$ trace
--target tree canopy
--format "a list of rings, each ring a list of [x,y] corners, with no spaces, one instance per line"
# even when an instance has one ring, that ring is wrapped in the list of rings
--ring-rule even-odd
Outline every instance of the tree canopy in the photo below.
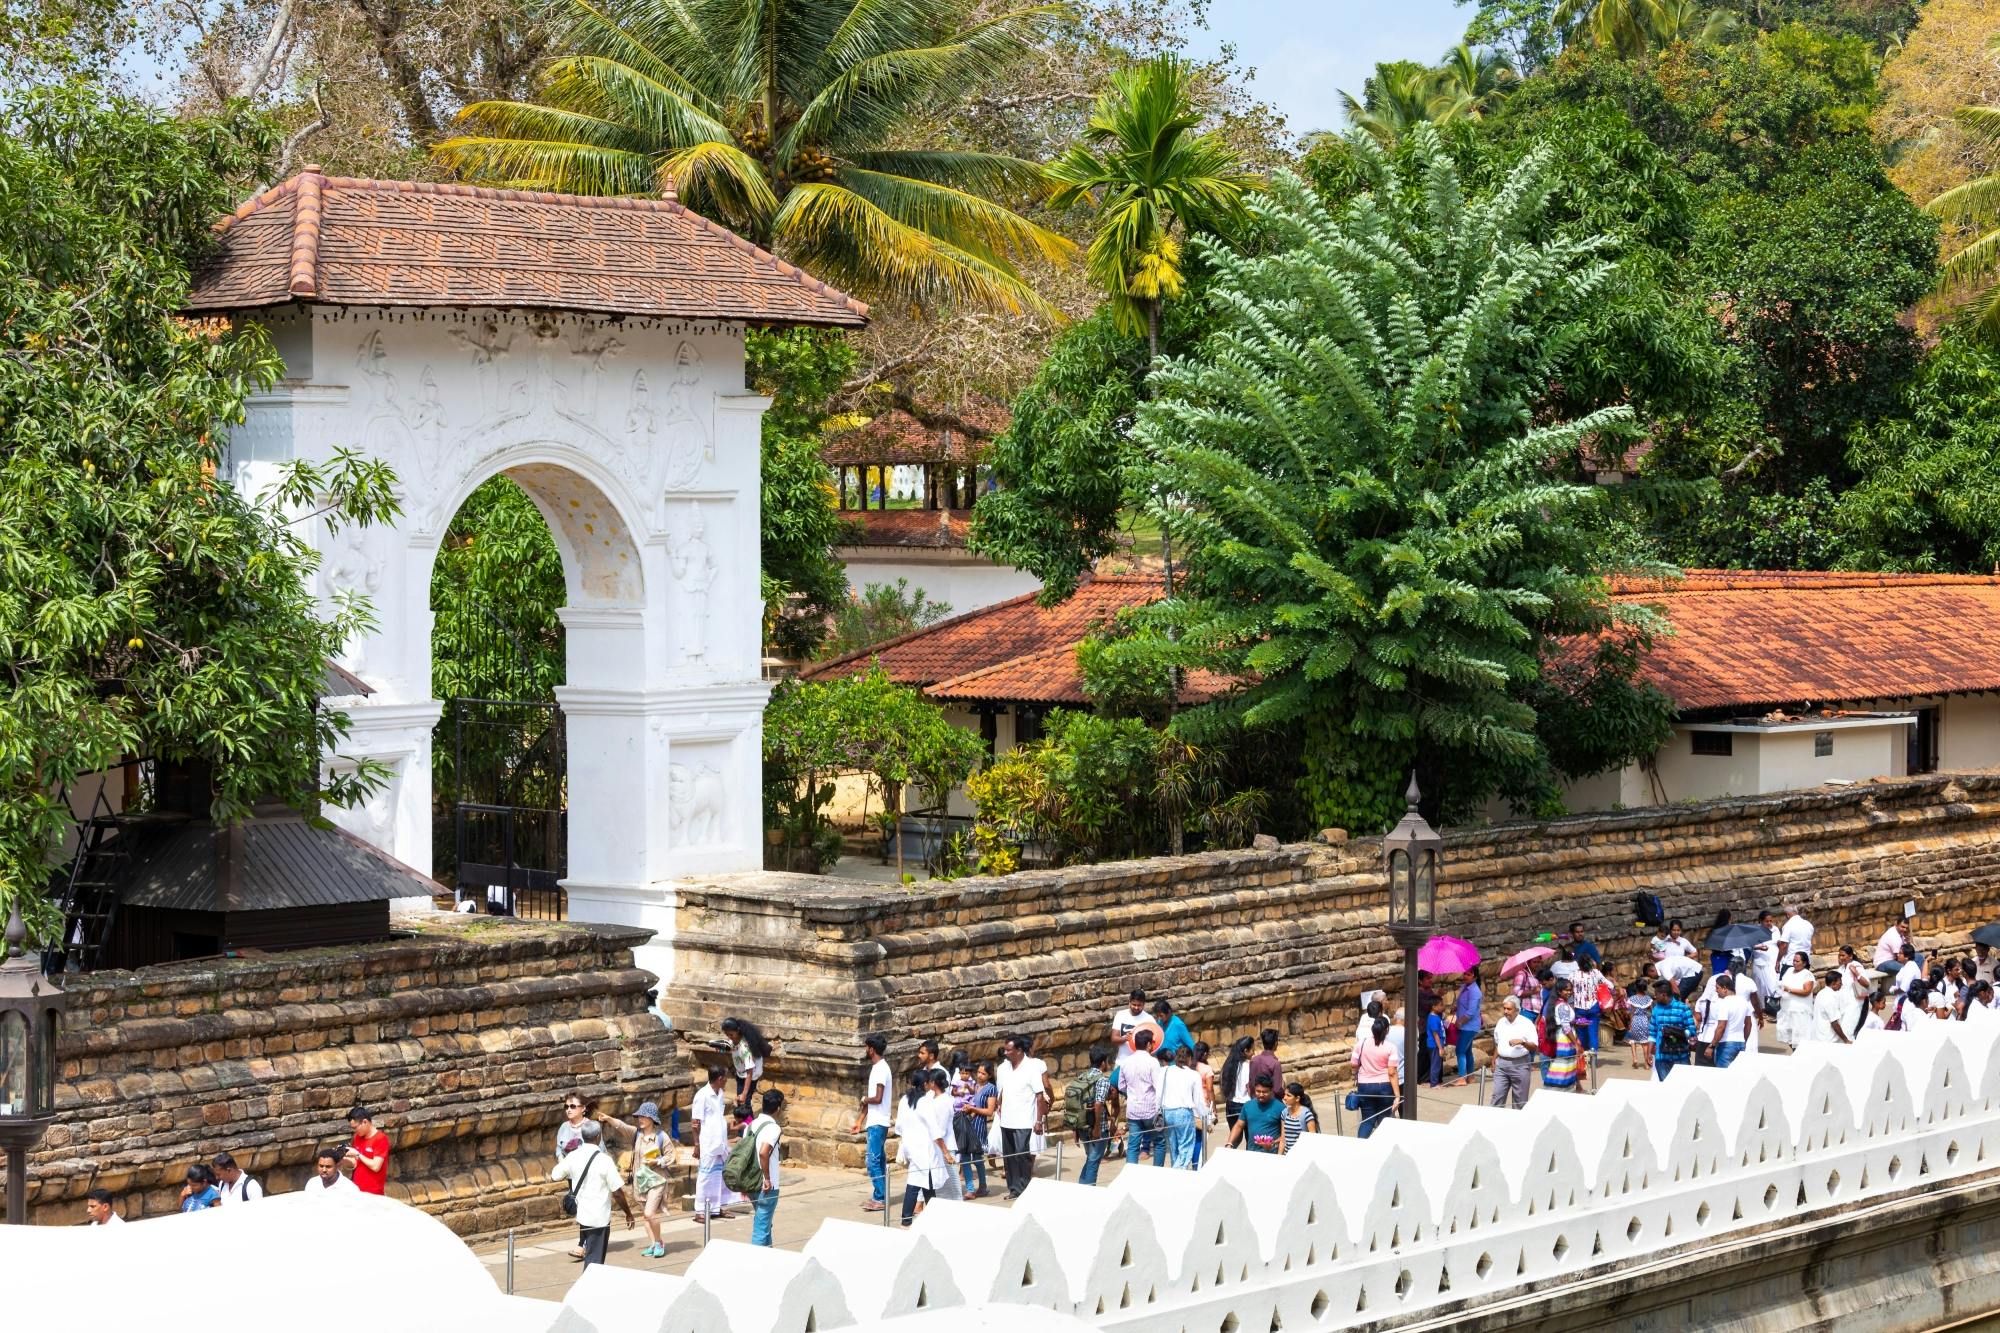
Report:
[[[262,333],[182,320],[191,266],[210,243],[210,226],[273,146],[252,121],[178,120],[111,97],[83,80],[19,91],[0,106],[0,309],[0,533],[0,655],[8,665],[0,706],[0,899],[36,898],[69,824],[63,795],[72,784],[130,758],[206,759],[214,766],[216,817],[234,819],[261,797],[339,804],[359,797],[377,773],[366,766],[330,775],[320,761],[346,733],[344,714],[317,706],[326,662],[369,618],[365,602],[341,594],[330,611],[314,596],[316,560],[304,525],[382,522],[395,513],[387,469],[344,453],[329,467],[290,466],[276,495],[246,501],[222,474],[227,425],[242,420],[247,395],[274,382],[281,366]]]
[[[1567,422],[1540,419],[1535,408],[1612,271],[1607,238],[1552,234],[1538,226],[1550,191],[1551,149],[1530,152],[1489,195],[1470,198],[1435,129],[1414,130],[1407,175],[1374,143],[1356,138],[1370,188],[1333,215],[1296,176],[1280,174],[1268,202],[1252,202],[1266,248],[1248,254],[1207,247],[1217,274],[1207,302],[1211,332],[1194,352],[1161,365],[1136,430],[1163,488],[1185,498],[1175,526],[1189,559],[1185,594],[1141,615],[1180,628],[1182,640],[1136,636],[1133,645],[1231,673],[1245,683],[1233,697],[1187,716],[1191,737],[1220,722],[1300,728],[1306,749],[1308,804],[1318,820],[1372,832],[1389,825],[1412,763],[1450,780],[1446,807],[1462,816],[1492,792],[1503,769],[1517,794],[1551,786],[1553,765],[1528,696],[1552,638],[1610,631],[1619,621],[1601,577],[1617,565],[1598,516],[1615,498],[1605,490],[1562,480],[1563,461],[1633,434],[1630,407],[1607,406]]]

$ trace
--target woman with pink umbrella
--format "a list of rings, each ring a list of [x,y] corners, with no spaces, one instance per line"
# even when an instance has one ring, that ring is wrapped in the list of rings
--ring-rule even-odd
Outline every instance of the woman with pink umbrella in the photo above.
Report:
[[[1553,950],[1540,946],[1533,946],[1510,956],[1502,965],[1499,978],[1504,982],[1512,977],[1514,983],[1513,990],[1524,1016],[1538,1020],[1544,1006],[1544,991],[1537,971],[1545,961],[1554,956]]]
[[[1455,1071],[1461,1083],[1472,1070],[1472,1044],[1483,1028],[1483,994],[1477,972],[1480,956],[1478,949],[1468,941],[1456,937],[1436,936],[1426,942],[1419,951],[1418,967],[1435,975],[1463,974],[1468,978],[1459,991],[1454,1011],[1456,1024]]]

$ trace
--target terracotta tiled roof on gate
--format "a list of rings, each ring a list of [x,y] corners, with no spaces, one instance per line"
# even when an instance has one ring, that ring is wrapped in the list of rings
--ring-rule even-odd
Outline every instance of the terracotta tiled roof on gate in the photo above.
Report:
[[[1662,687],[1682,712],[1801,703],[1839,703],[2000,690],[2000,577],[1923,574],[1691,570],[1677,583],[1618,580],[1613,593],[1620,602],[1660,606],[1673,626],[1673,634],[1659,636],[1640,669],[1642,677]]]
[[[967,511],[942,509],[900,509],[896,510],[841,510],[841,518],[853,527],[839,544],[843,546],[884,547],[915,549],[964,549],[967,544],[970,522]]]
[[[1164,591],[1158,578],[1097,576],[1084,581],[1069,600],[1044,609],[1031,593],[970,612],[805,669],[802,678],[836,678],[864,671],[876,660],[896,682],[921,688],[934,699],[967,702],[1015,702],[1045,705],[1086,703],[1074,653],[1079,642],[1122,610],[1157,601]],[[1227,682],[1208,673],[1196,673],[1184,684],[1183,701],[1198,702],[1226,693]]]
[[[197,274],[188,307],[193,311],[231,311],[305,302],[370,306],[492,306],[670,318],[738,320],[754,324],[858,327],[866,322],[867,307],[673,201],[589,197],[419,182],[330,177],[313,166],[256,196],[216,226],[221,251]]]

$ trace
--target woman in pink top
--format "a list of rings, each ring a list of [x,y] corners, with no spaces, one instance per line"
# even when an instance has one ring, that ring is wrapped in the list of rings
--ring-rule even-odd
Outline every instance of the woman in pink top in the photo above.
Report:
[[[1389,1043],[1390,1019],[1377,1016],[1367,1037],[1356,1044],[1351,1061],[1356,1071],[1358,1110],[1363,1114],[1357,1136],[1364,1139],[1371,1136],[1380,1120],[1400,1107],[1400,1061],[1395,1047]]]

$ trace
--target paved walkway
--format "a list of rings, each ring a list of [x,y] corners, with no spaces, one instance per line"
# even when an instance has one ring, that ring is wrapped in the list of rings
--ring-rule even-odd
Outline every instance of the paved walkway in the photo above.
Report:
[[[826,1168],[786,1167],[772,1234],[778,1247],[800,1250],[827,1217],[882,1224],[883,1216],[863,1211],[869,1183],[862,1173]],[[580,1269],[567,1255],[575,1240],[575,1229],[568,1225],[514,1236],[513,1293],[560,1301]],[[662,1259],[643,1259],[639,1253],[651,1242],[644,1228],[624,1229],[622,1215],[615,1213],[608,1262],[675,1275],[684,1272],[704,1244],[703,1228],[683,1212],[669,1214],[662,1227],[668,1254]],[[1421,1120],[1443,1122],[1481,1095],[1477,1077],[1465,1085],[1421,1090],[1418,1107]],[[1054,1177],[1074,1181],[1082,1164],[1082,1154],[1072,1139],[1063,1143],[1060,1155],[1053,1144],[1037,1161],[1037,1176]],[[507,1248],[505,1238],[478,1242],[474,1248],[504,1291],[507,1281]],[[732,1219],[711,1223],[710,1236],[747,1243],[750,1235],[750,1209],[742,1204]],[[1598,1067],[1598,1079],[1649,1077],[1649,1071],[1631,1068],[1623,1047],[1608,1053]],[[1318,1099],[1324,1132],[1335,1132],[1335,1103],[1344,1098],[1345,1086]],[[980,1206],[1008,1207],[999,1170],[989,1168],[990,1197],[978,1201]],[[1101,1168],[1099,1184],[1108,1184],[1124,1166],[1122,1160],[1107,1160]],[[890,1186],[891,1199],[900,1201],[904,1173],[892,1167]],[[1351,1136],[1356,1126],[1353,1114],[1341,1110],[1339,1129]],[[1584,1095],[1576,1092],[1553,1092],[1536,1088],[1535,1097]],[[1209,1139],[1212,1148],[1225,1141],[1219,1132]],[[1767,1051],[1784,1049],[1766,1036]]]

